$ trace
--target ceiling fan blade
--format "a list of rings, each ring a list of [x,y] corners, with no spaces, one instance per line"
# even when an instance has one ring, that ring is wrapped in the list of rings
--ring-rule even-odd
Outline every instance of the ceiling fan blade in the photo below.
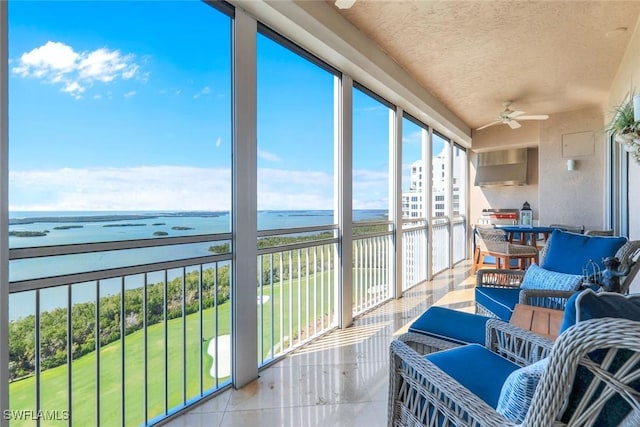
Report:
[[[517,129],[521,127],[522,125],[515,120],[511,120],[506,123],[510,126],[511,129]]]
[[[526,113],[523,111],[514,111],[509,114],[509,117],[513,118],[518,117]]]
[[[497,124],[502,123],[502,120],[499,120],[495,121],[480,127],[475,130],[481,130],[486,128]]]
[[[529,115],[525,116],[522,116],[518,117],[518,120],[545,120],[549,118],[549,116],[547,115]]]
[[[352,7],[356,0],[336,0],[335,2],[335,6],[339,9],[348,9]]]

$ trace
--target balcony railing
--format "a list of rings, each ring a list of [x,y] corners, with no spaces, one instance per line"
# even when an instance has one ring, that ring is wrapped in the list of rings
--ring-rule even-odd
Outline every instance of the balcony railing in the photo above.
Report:
[[[335,226],[326,226],[264,231],[259,233],[258,266],[258,333],[259,365],[263,365],[337,326],[336,305],[337,301],[336,270],[336,257],[338,240],[334,235]]]
[[[450,244],[450,233],[449,229],[450,223],[447,217],[432,218],[432,232],[433,236],[431,240],[433,257],[432,258],[432,276],[449,268],[450,264],[449,252]]]
[[[453,265],[466,259],[467,255],[467,226],[466,221],[464,216],[455,216],[453,220]]]
[[[230,302],[231,252],[210,252],[203,248],[228,246],[229,234],[18,249],[10,250],[10,259],[21,267],[12,274],[21,278],[10,283],[10,373],[12,381],[10,385],[11,425],[35,425],[30,414],[46,413],[71,425],[136,425],[152,423],[229,384],[231,352],[228,338],[230,329]],[[204,249],[203,256],[185,259],[166,259],[168,247],[174,255]],[[80,265],[71,261],[70,256],[92,261],[104,268],[91,270],[91,264],[81,263],[88,271],[74,272]],[[146,264],[124,265],[147,258],[157,260]],[[53,277],[38,273],[57,269],[61,273]]]
[[[353,256],[353,316],[359,315],[382,303],[390,298],[390,248],[392,244],[392,238],[391,223],[386,221],[354,223]]]
[[[426,280],[427,280],[427,233],[426,220],[423,219],[419,220],[403,220],[403,237],[402,242],[403,246],[402,250],[403,256],[403,279],[402,290],[404,291]]]
[[[11,425],[35,425],[30,421],[23,423],[17,419],[50,410],[67,425],[146,425],[158,421],[231,384],[231,320],[232,234],[207,235],[10,249],[10,383]],[[257,366],[262,366],[336,327],[338,307],[338,244],[336,225],[258,232],[257,284],[258,340]],[[353,316],[359,315],[390,299],[393,239],[392,224],[387,221],[372,221],[353,224]],[[427,221],[420,220],[403,222],[404,289],[427,279]],[[448,235],[448,222],[437,220],[432,226],[438,243]],[[456,242],[464,236],[464,221],[455,221],[453,228]],[[441,248],[434,252],[434,265],[449,263]]]

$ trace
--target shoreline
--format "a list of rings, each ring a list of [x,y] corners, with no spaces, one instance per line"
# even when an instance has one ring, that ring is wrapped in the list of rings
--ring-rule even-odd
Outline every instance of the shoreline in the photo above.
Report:
[[[165,212],[150,214],[100,214],[80,215],[76,214],[68,216],[63,215],[57,216],[47,216],[37,217],[39,216],[16,218],[9,218],[9,225],[22,225],[40,223],[61,223],[84,222],[110,222],[126,220],[146,220],[155,219],[163,217],[174,217],[178,218],[183,217],[219,217],[229,215],[229,212],[219,211],[203,212]]]

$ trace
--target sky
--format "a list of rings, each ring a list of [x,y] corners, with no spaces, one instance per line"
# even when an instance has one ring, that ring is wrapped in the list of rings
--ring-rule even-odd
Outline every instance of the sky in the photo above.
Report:
[[[9,202],[11,211],[158,210],[230,210],[231,200],[231,98],[230,19],[202,2],[13,2],[9,3]],[[334,199],[333,178],[333,75],[259,34],[257,41],[258,199],[258,209],[332,209]],[[353,204],[355,209],[387,209],[388,200],[388,107],[356,89],[354,93]],[[403,171],[407,178],[409,164],[420,157],[420,130],[414,125],[404,131]]]

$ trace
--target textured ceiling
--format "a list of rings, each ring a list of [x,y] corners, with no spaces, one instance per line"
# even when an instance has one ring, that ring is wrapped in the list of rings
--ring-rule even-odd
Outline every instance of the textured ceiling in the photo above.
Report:
[[[609,88],[640,14],[640,1],[473,1],[357,0],[351,8],[337,11],[375,43],[471,128],[476,128],[494,120],[503,107],[502,101],[514,100],[512,109],[524,111],[528,114],[551,114],[594,106],[605,107]]]

